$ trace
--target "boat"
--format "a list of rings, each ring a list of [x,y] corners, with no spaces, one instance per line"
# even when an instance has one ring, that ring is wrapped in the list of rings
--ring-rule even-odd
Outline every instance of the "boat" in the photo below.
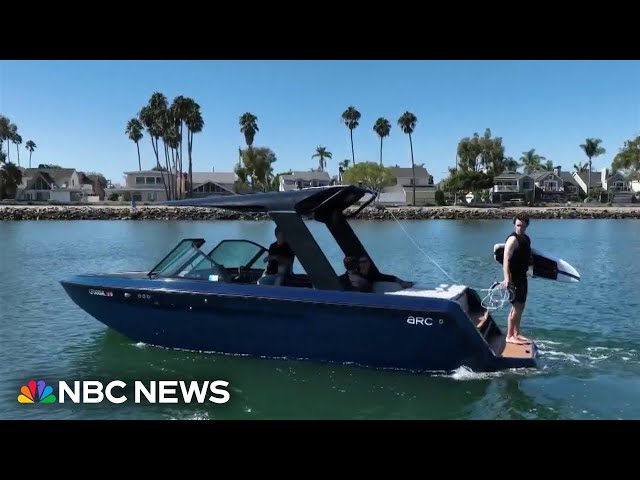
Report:
[[[136,342],[162,347],[226,354],[340,363],[370,368],[404,370],[412,372],[450,372],[462,367],[480,371],[536,367],[536,344],[522,345],[507,343],[490,310],[484,307],[478,291],[466,285],[454,284],[421,287],[416,284],[410,287],[393,282],[379,282],[369,293],[347,289],[308,227],[308,221],[324,224],[346,256],[369,256],[375,271],[380,271],[348,222],[377,197],[372,190],[354,185],[337,185],[288,191],[205,197],[163,202],[167,205],[225,209],[237,212],[263,212],[283,231],[304,272],[290,275],[282,285],[261,285],[268,248],[250,239],[223,239],[209,251],[203,238],[184,238],[149,271],[113,273],[78,274],[61,279],[61,284],[72,301],[97,320]]]

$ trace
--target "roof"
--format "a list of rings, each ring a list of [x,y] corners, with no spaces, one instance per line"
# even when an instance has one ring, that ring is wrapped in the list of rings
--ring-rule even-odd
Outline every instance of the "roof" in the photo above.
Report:
[[[237,179],[237,175],[233,172],[192,172],[194,186],[204,184],[210,182],[221,184],[233,184]]]
[[[71,168],[29,168],[24,170],[24,176],[29,177],[33,177],[39,173],[43,176],[48,183],[52,183],[59,186],[68,181],[75,171],[75,169]]]
[[[325,180],[329,181],[331,177],[326,171],[295,171],[290,174],[281,175],[280,179],[287,180],[301,180],[310,181],[315,179],[318,180]]]
[[[601,173],[591,171],[591,187],[602,185],[601,177]],[[576,174],[585,185],[587,185],[589,181],[589,171],[581,171],[579,172],[575,172]]]
[[[528,175],[513,171],[505,171],[500,174],[494,177],[494,180],[503,179],[508,179],[510,180],[519,179]]]
[[[322,210],[326,212],[328,210],[341,211],[354,204],[367,193],[374,193],[370,190],[350,185],[338,185],[340,186],[315,187],[298,190],[249,194],[239,194],[220,196],[212,196],[201,198],[194,198],[162,202],[163,205],[174,206],[189,206],[194,207],[217,208],[240,211],[267,212],[265,211],[295,212],[299,214],[309,214]]]
[[[413,169],[410,167],[388,167],[396,178],[399,177],[413,177]],[[415,166],[415,174],[416,178],[421,177],[428,178],[429,174],[426,168],[424,167]]]

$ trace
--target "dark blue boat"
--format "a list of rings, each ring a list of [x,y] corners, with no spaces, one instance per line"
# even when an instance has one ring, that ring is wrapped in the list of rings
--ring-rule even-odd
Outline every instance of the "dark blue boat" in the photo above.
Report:
[[[368,255],[347,220],[367,205],[374,197],[349,216],[344,211],[372,191],[354,186],[332,186],[289,191],[181,200],[167,203],[173,205],[212,207],[240,211],[267,212],[285,234],[305,273],[290,275],[282,286],[260,285],[268,249],[247,239],[224,240],[207,253],[202,238],[184,239],[149,272],[74,275],[61,281],[66,292],[77,305],[101,322],[135,341],[164,347],[221,353],[345,363],[377,368],[417,371],[451,371],[463,366],[479,371],[535,366],[536,346],[505,344],[505,337],[475,290],[463,285],[449,285],[431,289],[403,288],[396,283],[383,282],[367,293],[346,289],[320,247],[305,224],[304,218],[325,224],[346,256]]]

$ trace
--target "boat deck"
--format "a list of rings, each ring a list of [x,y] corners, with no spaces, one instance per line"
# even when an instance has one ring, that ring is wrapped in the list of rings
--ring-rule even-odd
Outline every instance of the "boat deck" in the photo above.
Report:
[[[496,356],[522,359],[535,358],[535,344],[519,345],[506,342],[506,336],[502,333],[493,333],[487,332],[490,336],[488,340],[488,344]],[[487,310],[477,312],[473,312],[470,316],[476,327],[481,331],[485,329],[485,324],[490,317]]]
[[[502,357],[525,359],[531,358],[532,360],[535,356],[535,344],[519,345],[505,342],[506,336],[504,335],[495,335],[489,340],[489,345],[496,355]]]

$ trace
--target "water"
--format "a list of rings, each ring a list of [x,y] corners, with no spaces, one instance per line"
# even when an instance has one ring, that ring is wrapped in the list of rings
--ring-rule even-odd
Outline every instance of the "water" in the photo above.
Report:
[[[266,245],[272,241],[274,225],[269,222],[53,221],[0,223],[0,418],[37,419],[565,419],[640,419],[640,268],[640,222],[636,220],[536,220],[528,230],[534,246],[556,254],[572,263],[583,276],[580,285],[530,279],[529,299],[523,320],[523,334],[535,338],[541,347],[540,369],[483,374],[461,369],[448,375],[429,375],[365,369],[347,365],[261,359],[177,351],[135,344],[104,326],[72,304],[57,281],[61,277],[72,273],[148,269],[182,238],[201,236],[213,245],[223,238],[249,238]],[[26,405],[16,402],[21,386],[34,377],[57,387],[58,380],[142,381],[161,380],[229,380],[230,400],[225,405],[123,403]],[[501,266],[492,259],[492,244],[504,241],[512,226],[508,220],[465,221],[430,220],[400,222],[417,244],[455,280],[483,289],[501,278]],[[355,221],[352,225],[382,271],[424,283],[440,284],[447,276],[421,253],[394,221]],[[336,270],[342,271],[340,251],[322,225],[312,225]],[[507,309],[496,313],[500,326],[505,326]]]

